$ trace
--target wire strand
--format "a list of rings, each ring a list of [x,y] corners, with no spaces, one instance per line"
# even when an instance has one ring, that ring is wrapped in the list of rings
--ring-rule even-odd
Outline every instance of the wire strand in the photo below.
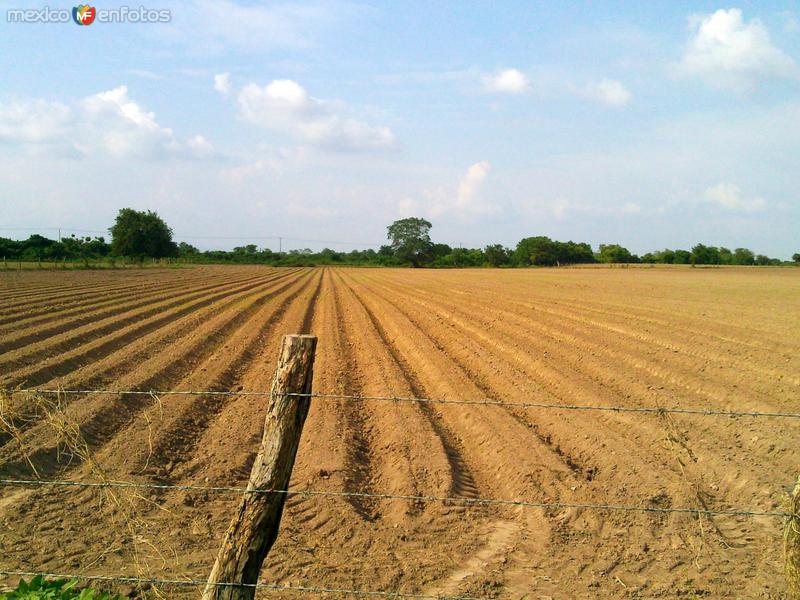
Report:
[[[50,486],[96,488],[131,488],[243,494],[283,494],[287,496],[348,497],[368,498],[382,500],[401,500],[425,502],[459,503],[477,505],[496,505],[548,509],[585,509],[651,513],[677,513],[714,516],[793,517],[800,516],[790,512],[768,511],[758,511],[742,509],[717,510],[693,507],[683,507],[671,508],[625,505],[581,503],[545,502],[534,502],[522,500],[476,498],[452,496],[413,495],[313,490],[287,490],[260,488],[247,488],[231,486],[203,486],[112,481],[102,482],[87,482],[67,480],[48,480],[0,479],[0,485],[15,486]]]
[[[482,600],[476,597],[395,592],[363,590],[312,586],[298,586],[277,584],[262,582],[252,584],[242,583],[217,582],[210,584],[216,587],[226,587],[267,589],[278,592],[287,591],[324,594],[348,594],[360,596],[449,600]],[[209,585],[207,581],[192,579],[170,579],[146,578],[127,576],[89,575],[61,573],[42,573],[23,571],[0,571],[1,576],[34,577],[38,576],[50,578],[113,582],[171,586],[204,586]]]
[[[315,392],[313,393],[288,393],[280,395],[324,399],[345,399],[357,401],[379,401],[488,406],[498,406],[520,408],[534,408],[560,410],[614,412],[623,412],[649,414],[678,414],[704,416],[737,417],[763,417],[800,419],[800,413],[787,412],[737,411],[692,408],[636,407],[526,402],[509,402],[492,399],[445,399],[393,396],[354,395]],[[4,390],[7,394],[26,393],[78,395],[101,394],[162,396],[173,395],[222,396],[272,396],[273,392],[265,391],[163,390],[124,390],[102,389],[53,389],[21,388]]]

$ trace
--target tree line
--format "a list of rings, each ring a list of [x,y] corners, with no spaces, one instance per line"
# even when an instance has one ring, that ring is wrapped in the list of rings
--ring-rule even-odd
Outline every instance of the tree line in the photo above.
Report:
[[[382,252],[391,253],[400,263],[414,266],[447,267],[475,267],[482,266],[501,267],[556,266],[576,264],[607,263],[646,263],[708,265],[776,265],[800,263],[800,252],[792,256],[793,263],[754,252],[746,248],[733,249],[697,244],[690,250],[673,250],[667,249],[638,256],[619,244],[601,244],[596,252],[586,242],[558,241],[545,236],[528,237],[519,241],[514,249],[497,244],[475,249],[453,248],[445,244],[432,243],[430,236],[431,223],[424,219],[413,217],[396,221],[386,229],[391,245],[380,248]]]
[[[111,242],[106,242],[105,237],[71,237],[55,240],[33,234],[26,240],[0,239],[0,253],[5,259],[30,261],[45,260],[94,260],[114,257],[141,260],[148,258],[178,258],[186,262],[202,263],[266,264],[275,266],[358,265],[429,267],[437,268],[554,266],[599,263],[644,263],[704,265],[778,265],[800,263],[800,252],[792,256],[794,263],[756,253],[746,248],[733,249],[697,244],[690,249],[667,249],[651,252],[638,256],[619,244],[601,244],[596,252],[589,243],[553,240],[543,235],[521,239],[513,249],[495,243],[481,248],[454,248],[446,244],[432,242],[430,237],[431,223],[424,219],[413,217],[396,221],[387,227],[388,243],[377,250],[372,249],[341,252],[326,248],[315,253],[309,249],[277,252],[253,244],[237,247],[232,250],[201,250],[185,242],[175,243],[171,229],[155,212],[120,209],[114,224],[109,230]]]

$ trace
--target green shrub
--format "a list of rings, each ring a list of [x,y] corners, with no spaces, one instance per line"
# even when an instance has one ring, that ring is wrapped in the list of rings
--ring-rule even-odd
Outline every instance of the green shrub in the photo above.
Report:
[[[122,596],[101,592],[88,588],[77,589],[78,580],[45,580],[41,575],[34,577],[28,584],[22,579],[14,591],[0,594],[0,600],[123,600]]]

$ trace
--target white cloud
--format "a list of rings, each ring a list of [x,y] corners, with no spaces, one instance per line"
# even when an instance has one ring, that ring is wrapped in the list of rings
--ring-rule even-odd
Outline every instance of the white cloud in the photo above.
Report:
[[[71,111],[69,107],[61,103],[41,100],[0,102],[0,141],[13,144],[43,144],[55,141],[69,128]]]
[[[746,212],[754,212],[762,210],[766,207],[766,201],[762,197],[746,198],[742,198],[740,188],[734,184],[726,183],[719,183],[718,185],[708,188],[705,193],[706,199],[710,202],[718,205],[728,210]]]
[[[214,154],[214,146],[203,136],[198,134],[187,140],[186,146],[192,155],[197,158],[211,158]]]
[[[639,204],[631,202],[627,202],[622,208],[622,212],[626,214],[638,214],[642,212],[642,208]]]
[[[339,103],[312,98],[301,85],[291,80],[275,80],[263,87],[251,82],[241,89],[238,95],[240,118],[269,129],[285,132],[311,145],[332,150],[357,151],[382,150],[394,147],[396,143],[394,134],[388,127],[370,125],[346,114],[346,109]]]
[[[149,70],[137,69],[132,69],[128,72],[138,77],[145,79],[156,81],[165,79],[164,76]]]
[[[487,75],[483,77],[483,82],[484,90],[488,92],[514,94],[519,94],[529,90],[530,86],[528,79],[524,73],[514,68],[499,71],[491,75]]]
[[[689,28],[695,32],[687,47],[680,66],[683,72],[700,77],[710,86],[742,91],[754,87],[758,81],[770,79],[798,79],[798,69],[794,60],[772,44],[768,31],[758,18],[745,23],[741,9],[732,8],[728,10],[717,10],[714,14],[690,17]]]
[[[232,90],[232,84],[229,72],[214,75],[214,89],[225,97],[229,96]]]
[[[173,15],[178,16],[168,25],[161,25],[153,33],[175,44],[181,45],[202,53],[226,53],[238,51],[254,52],[272,49],[302,49],[314,46],[321,35],[343,21],[347,21],[365,10],[357,5],[339,1],[298,3],[294,2],[276,3],[254,3],[244,4],[230,0],[182,0],[173,9]]]
[[[273,148],[266,145],[262,145],[256,148],[248,150],[242,155],[236,157],[231,161],[231,165],[225,167],[221,172],[223,179],[233,184],[244,184],[251,180],[267,175],[273,178],[281,177],[287,170],[296,169],[306,164],[309,157],[308,151],[302,147],[282,148]]]
[[[422,206],[427,208],[422,210],[429,216],[434,217],[446,214],[453,215],[463,219],[469,220],[475,217],[500,214],[501,210],[500,206],[485,198],[483,191],[484,184],[491,170],[491,165],[489,161],[483,160],[470,166],[460,180],[456,193],[452,193],[452,188],[440,187],[428,190],[425,194],[425,203],[419,203],[410,198],[404,198],[400,203],[401,210],[406,211],[416,210]]]
[[[621,82],[605,78],[600,81],[588,84],[585,89],[586,96],[615,108],[620,108],[629,104],[632,98],[632,94],[627,90]]]
[[[491,169],[489,161],[484,160],[470,166],[467,172],[461,180],[459,186],[456,206],[462,210],[473,210],[478,209],[481,213],[486,205],[476,204],[482,186]]]
[[[214,153],[211,144],[200,135],[183,142],[178,140],[171,129],[159,125],[153,112],[148,112],[129,97],[126,85],[113,89],[88,96],[71,106],[61,103],[42,100],[19,101],[0,105],[0,140],[26,151],[57,156],[92,156],[102,153],[118,158],[138,157],[143,158],[185,157],[204,158]]]

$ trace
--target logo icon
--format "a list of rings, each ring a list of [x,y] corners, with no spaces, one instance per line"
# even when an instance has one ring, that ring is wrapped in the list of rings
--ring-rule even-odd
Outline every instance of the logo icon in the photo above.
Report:
[[[73,8],[72,13],[73,19],[77,25],[87,26],[93,23],[96,17],[96,8],[86,5],[79,5]]]

